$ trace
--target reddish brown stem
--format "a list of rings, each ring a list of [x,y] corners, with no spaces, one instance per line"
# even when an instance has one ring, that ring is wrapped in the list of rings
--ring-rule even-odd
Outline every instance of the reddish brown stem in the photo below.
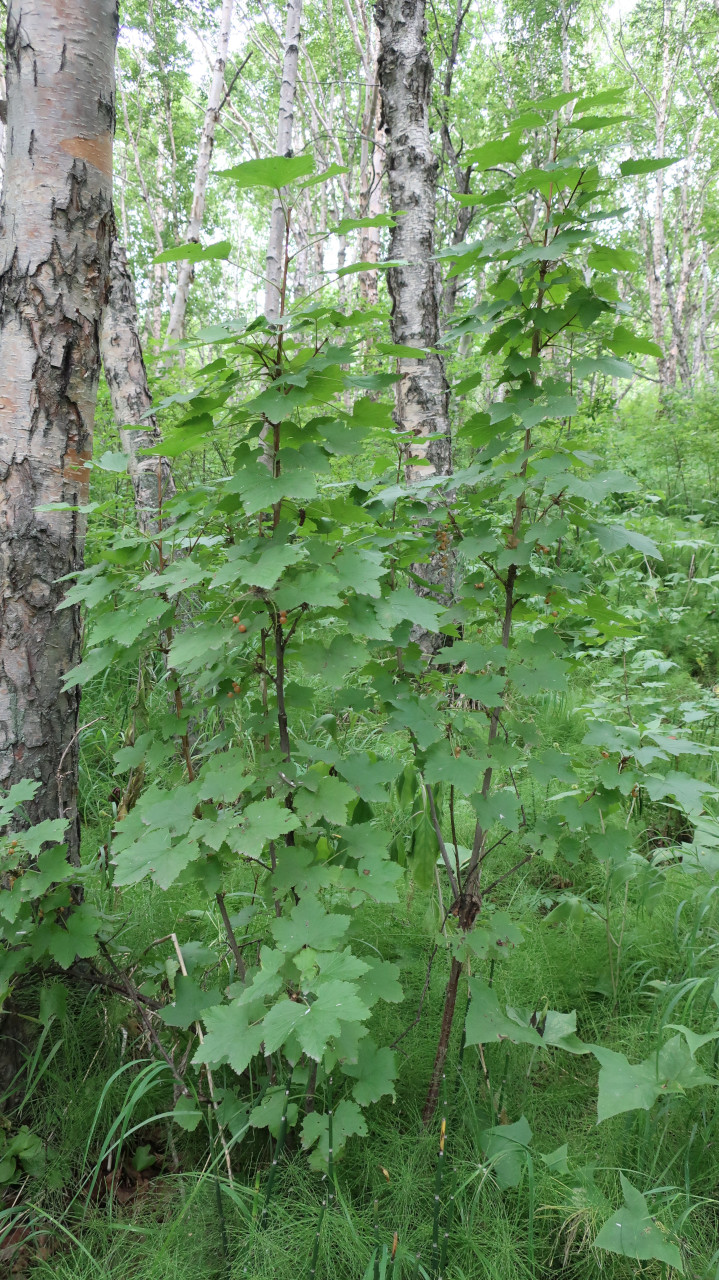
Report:
[[[422,1115],[423,1122],[426,1126],[431,1119],[436,1108],[452,1028],[462,964],[455,958],[452,963],[446,990],[444,1007],[440,1034],[431,1079]]]

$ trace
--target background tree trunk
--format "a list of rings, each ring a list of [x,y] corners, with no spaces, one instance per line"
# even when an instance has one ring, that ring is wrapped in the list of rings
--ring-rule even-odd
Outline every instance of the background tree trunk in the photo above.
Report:
[[[390,258],[406,261],[406,265],[388,270],[387,277],[392,304],[391,319],[392,338],[396,344],[435,347],[440,336],[439,313],[440,274],[437,262],[433,261],[438,163],[432,147],[429,128],[432,67],[426,44],[426,21],[424,0],[407,7],[401,0],[379,0],[375,10],[381,44],[378,71],[382,102],[382,120],[387,136],[386,163],[392,214],[406,211],[391,233]],[[415,438],[406,473],[411,481],[434,474],[451,474],[451,454],[448,411],[448,386],[441,357],[432,353],[423,359],[400,358],[397,365],[402,378],[396,385],[396,416],[399,424]]]
[[[0,182],[2,182],[4,172],[5,156],[5,124],[7,111],[5,81],[4,74],[0,70]]]
[[[206,194],[216,127],[224,96],[224,78],[234,6],[234,0],[223,0],[218,37],[217,52],[200,141],[190,216],[185,235],[185,242],[198,242],[204,217]],[[189,291],[193,276],[193,266],[188,260],[179,264],[177,281],[165,341],[165,347],[180,340],[183,333]]]
[[[11,0],[7,17],[6,43],[8,107],[7,154],[0,223],[0,486],[0,785],[7,787],[28,776],[42,783],[28,813],[33,821],[67,816],[70,858],[78,856],[79,834],[76,794],[79,689],[62,690],[65,674],[79,661],[81,640],[79,608],[58,609],[67,587],[60,579],[82,566],[85,517],[75,510],[37,511],[44,504],[66,503],[75,508],[87,501],[94,412],[100,367],[98,327],[108,279],[112,210],[112,152],[114,117],[114,62],[118,23],[117,0]]]
[[[392,214],[402,214],[391,234],[390,257],[405,263],[386,272],[391,300],[391,331],[394,344],[435,348],[440,338],[441,275],[434,254],[438,161],[432,147],[429,126],[432,67],[426,44],[425,4],[422,0],[409,7],[400,0],[378,0],[374,13],[380,32],[379,80],[382,102],[382,119],[387,141],[385,156]],[[452,467],[448,385],[442,357],[433,351],[424,358],[399,357],[396,365],[401,378],[395,385],[395,419],[412,436],[406,462],[406,476],[410,484],[433,475],[451,475]],[[453,557],[448,536],[438,532],[438,543],[426,561],[411,566],[423,583],[414,586],[419,595],[430,595],[449,605],[453,589]],[[445,639],[415,626],[411,636],[426,654],[437,652]]]
[[[291,155],[294,117],[294,106],[297,82],[300,32],[302,12],[302,0],[289,0],[288,4],[280,98],[276,154],[281,155]],[[266,263],[264,313],[268,320],[275,321],[279,318],[282,276],[282,265],[284,260],[285,214],[282,201],[277,197],[272,206]]]
[[[145,534],[157,531],[162,525],[160,512],[163,504],[176,492],[169,461],[165,457],[142,455],[139,450],[156,446],[162,438],[154,416],[143,417],[153,407],[139,335],[135,290],[124,247],[115,239],[112,245],[110,264],[110,282],[107,301],[102,317],[101,350],[104,372],[110,392],[115,420],[123,450],[128,456],[128,470],[133,484],[138,525]]]

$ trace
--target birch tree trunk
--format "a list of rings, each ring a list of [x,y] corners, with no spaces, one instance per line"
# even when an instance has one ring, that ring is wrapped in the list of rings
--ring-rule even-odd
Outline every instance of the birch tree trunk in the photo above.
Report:
[[[98,332],[108,278],[112,209],[112,152],[114,117],[114,60],[118,23],[117,0],[11,0],[7,16],[6,45],[8,105],[7,155],[0,223],[0,782],[3,789],[26,777],[42,784],[28,809],[31,820],[67,817],[69,857],[78,856],[79,830],[76,796],[79,689],[62,690],[65,674],[79,662],[81,638],[79,608],[58,609],[67,587],[60,579],[82,566],[85,520],[76,510],[37,510],[45,504],[67,503],[74,508],[87,502],[94,413],[100,365]]]
[[[654,339],[660,346],[665,347],[665,312],[661,290],[661,282],[665,277],[667,258],[665,235],[665,212],[664,203],[665,185],[664,170],[659,170],[655,176],[655,193],[650,246],[653,281],[647,280],[652,310]],[[665,0],[663,12],[662,78],[659,96],[655,103],[655,152],[658,159],[664,159],[666,152],[666,138],[674,76],[672,71],[669,38],[671,19],[671,7]],[[675,385],[676,377],[676,355],[670,347],[664,357],[657,360],[660,396]]]
[[[4,172],[5,158],[5,125],[7,110],[7,106],[5,96],[5,79],[4,75],[0,70],[0,182],[2,182]]]
[[[199,147],[191,209],[184,242],[198,242],[204,218],[206,195],[216,126],[224,96],[224,78],[234,6],[234,0],[223,0],[221,14],[216,57]],[[177,281],[165,341],[165,347],[180,340],[183,332],[190,286],[193,278],[193,265],[187,260],[179,264]]]
[[[297,82],[300,34],[302,13],[302,0],[289,0],[288,4],[279,109],[276,154],[282,156],[291,156],[294,118],[294,106]],[[276,197],[272,206],[265,275],[264,314],[268,320],[275,322],[279,319],[286,229],[285,210],[281,199]]]
[[[375,57],[372,67],[373,84],[366,85],[366,101],[362,127],[363,133],[361,146],[359,211],[362,218],[373,218],[383,213],[382,182],[385,140],[379,121],[379,95],[377,82],[377,62]],[[361,229],[360,242],[360,261],[375,263],[379,262],[380,230],[374,226]],[[376,306],[378,301],[378,271],[360,272],[359,277],[360,293],[368,306]]]
[[[152,405],[139,334],[135,291],[124,248],[116,238],[112,243],[108,299],[103,313],[100,342],[103,365],[122,448],[128,456],[128,470],[133,485],[138,525],[144,533],[154,533],[162,528],[162,510],[164,503],[176,492],[169,461],[165,457],[141,455],[139,450],[156,446],[162,438],[154,416],[144,417]]]
[[[449,118],[449,107],[463,26],[470,6],[465,0],[456,0],[455,21],[450,48],[448,52],[439,110],[441,125],[443,160],[450,166],[457,191],[465,194],[469,192],[472,172],[471,167],[463,168],[452,139]],[[444,321],[450,322],[456,307],[460,277],[454,276],[444,282],[441,300],[441,314]],[[460,206],[457,212],[452,244],[459,245],[464,241],[476,211],[470,206]]]
[[[426,44],[425,0],[407,6],[402,0],[378,0],[375,15],[380,34],[379,80],[382,99],[382,119],[387,137],[386,164],[392,214],[404,212],[391,234],[390,258],[406,261],[406,265],[388,270],[387,277],[392,304],[390,325],[394,344],[435,347],[440,336],[439,308],[440,276],[438,264],[433,261],[438,163],[431,144],[429,126],[432,68]],[[395,415],[399,424],[412,435],[414,441],[406,470],[410,482],[435,474],[451,474],[451,454],[448,409],[448,388],[442,358],[434,352],[423,359],[399,358],[397,367],[402,379],[395,385]]]

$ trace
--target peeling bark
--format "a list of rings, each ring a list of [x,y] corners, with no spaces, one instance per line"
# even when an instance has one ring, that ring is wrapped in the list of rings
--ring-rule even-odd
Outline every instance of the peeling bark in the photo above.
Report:
[[[0,180],[1,182],[4,171],[5,141],[5,123],[6,115],[5,78],[1,70],[0,73]]]
[[[116,0],[11,0],[7,17],[6,48],[8,91],[7,152],[0,227],[0,784],[4,789],[27,777],[41,782],[36,798],[27,808],[31,821],[66,816],[70,858],[78,857],[79,831],[76,797],[79,688],[62,689],[65,674],[79,662],[81,639],[79,608],[58,609],[67,587],[60,579],[82,567],[85,518],[75,510],[37,511],[39,505],[65,503],[75,508],[87,501],[94,412],[100,366],[98,324],[107,287],[112,213],[112,150],[114,119],[114,63],[118,21]]]
[[[394,344],[435,348],[440,338],[441,274],[434,257],[438,161],[432,148],[429,126],[432,68],[427,48],[424,0],[408,5],[402,0],[379,0],[374,11],[381,38],[378,72],[382,103],[382,119],[387,141],[385,158],[392,214],[401,214],[391,235],[390,258],[405,263],[386,272],[391,301],[391,330]],[[442,357],[434,351],[422,359],[401,357],[396,361],[400,379],[395,385],[395,419],[413,440],[406,461],[406,477],[411,484],[433,475],[451,475],[452,466],[448,387]],[[411,566],[427,585],[415,587],[419,594],[432,595],[448,605],[453,591],[453,557],[447,533],[440,526],[436,547],[428,562]],[[415,626],[411,636],[426,653],[436,652],[445,640]]]
[[[287,15],[279,110],[276,154],[280,156],[292,155],[292,141],[294,117],[294,106],[297,83],[300,33],[302,13],[302,0],[289,0]],[[284,241],[286,229],[285,213],[282,201],[276,197],[272,206],[266,263],[264,313],[267,319],[275,322],[279,318],[284,254]]]
[[[440,270],[433,260],[438,162],[432,147],[429,126],[432,68],[426,44],[426,21],[424,0],[408,6],[400,0],[379,0],[375,10],[381,44],[378,71],[382,102],[382,120],[387,136],[386,164],[392,213],[403,213],[391,234],[390,257],[407,263],[386,272],[392,304],[391,317],[392,338],[396,344],[434,347],[440,336],[439,310]],[[422,359],[400,358],[397,367],[402,379],[396,384],[395,413],[398,423],[414,437],[407,468],[410,482],[432,474],[451,474],[451,455],[448,410],[448,386],[441,357],[433,353]]]
[[[154,416],[144,416],[153,408],[139,334],[135,290],[124,247],[115,238],[111,248],[109,292],[102,318],[100,343],[104,371],[111,397],[114,415],[123,451],[128,455],[128,468],[134,491],[138,525],[144,533],[155,533],[162,527],[161,507],[176,492],[170,464],[166,457],[142,455],[139,450],[155,447],[162,438]]]

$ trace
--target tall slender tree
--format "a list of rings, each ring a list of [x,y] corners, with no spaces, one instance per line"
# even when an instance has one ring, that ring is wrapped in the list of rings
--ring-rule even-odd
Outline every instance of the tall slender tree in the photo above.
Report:
[[[6,787],[29,777],[42,783],[29,809],[32,819],[67,817],[69,856],[78,857],[79,833],[76,794],[79,689],[64,689],[66,675],[79,661],[81,640],[79,608],[59,608],[68,589],[64,578],[82,565],[85,518],[78,509],[87,501],[94,414],[100,365],[99,324],[108,281],[112,217],[112,157],[114,122],[114,67],[118,20],[117,0],[10,0],[6,29],[7,101],[7,149],[0,221],[0,785]]]
[[[429,121],[433,69],[427,46],[427,27],[424,0],[407,7],[402,0],[379,0],[374,11],[381,38],[378,72],[382,103],[382,121],[386,136],[386,161],[391,211],[398,219],[391,233],[390,258],[401,263],[386,272],[391,301],[391,329],[393,342],[399,346],[429,348],[426,357],[402,355],[396,360],[399,379],[395,385],[395,419],[411,441],[407,451],[406,476],[411,484],[433,475],[451,475],[452,467],[448,385],[442,356],[436,350],[440,335],[441,275],[434,257],[438,160],[432,145]],[[441,539],[426,561],[412,567],[425,584],[416,587],[419,594],[432,594],[449,603],[453,580],[453,556],[447,539]],[[415,626],[413,637],[425,652],[435,652],[443,643],[442,638]]]
[[[280,94],[276,151],[278,155],[291,155],[292,145],[294,117],[294,105],[297,85],[299,46],[302,12],[302,0],[289,0],[287,12],[284,53]],[[272,206],[266,263],[264,313],[269,320],[277,321],[280,311],[283,252],[283,245],[286,228],[284,204],[278,196]]]
[[[101,352],[105,376],[110,393],[114,416],[123,451],[128,455],[128,470],[133,485],[138,525],[145,532],[151,532],[162,526],[162,505],[176,492],[169,460],[161,456],[144,454],[141,450],[156,446],[162,437],[152,412],[152,402],[140,339],[135,290],[124,247],[114,238],[111,252],[109,289],[101,326]]]
[[[192,202],[185,235],[185,242],[198,241],[204,218],[207,188],[217,123],[225,95],[224,80],[235,0],[223,0],[218,35],[215,61],[198,151]],[[191,261],[185,260],[180,265],[166,336],[166,345],[179,341],[182,336],[190,287],[193,275],[193,267]]]
[[[386,161],[391,209],[398,219],[391,236],[390,257],[403,263],[386,273],[392,302],[391,323],[393,341],[398,345],[435,348],[440,336],[439,300],[440,272],[434,256],[438,160],[433,149],[429,121],[433,70],[427,47],[427,26],[424,0],[407,7],[401,0],[379,0],[375,9],[381,44],[378,71],[382,102],[382,118],[387,138]],[[441,355],[433,352],[423,358],[401,357],[397,363],[401,379],[396,385],[396,414],[399,424],[414,437],[407,470],[409,480],[452,471],[448,409],[448,387]]]

